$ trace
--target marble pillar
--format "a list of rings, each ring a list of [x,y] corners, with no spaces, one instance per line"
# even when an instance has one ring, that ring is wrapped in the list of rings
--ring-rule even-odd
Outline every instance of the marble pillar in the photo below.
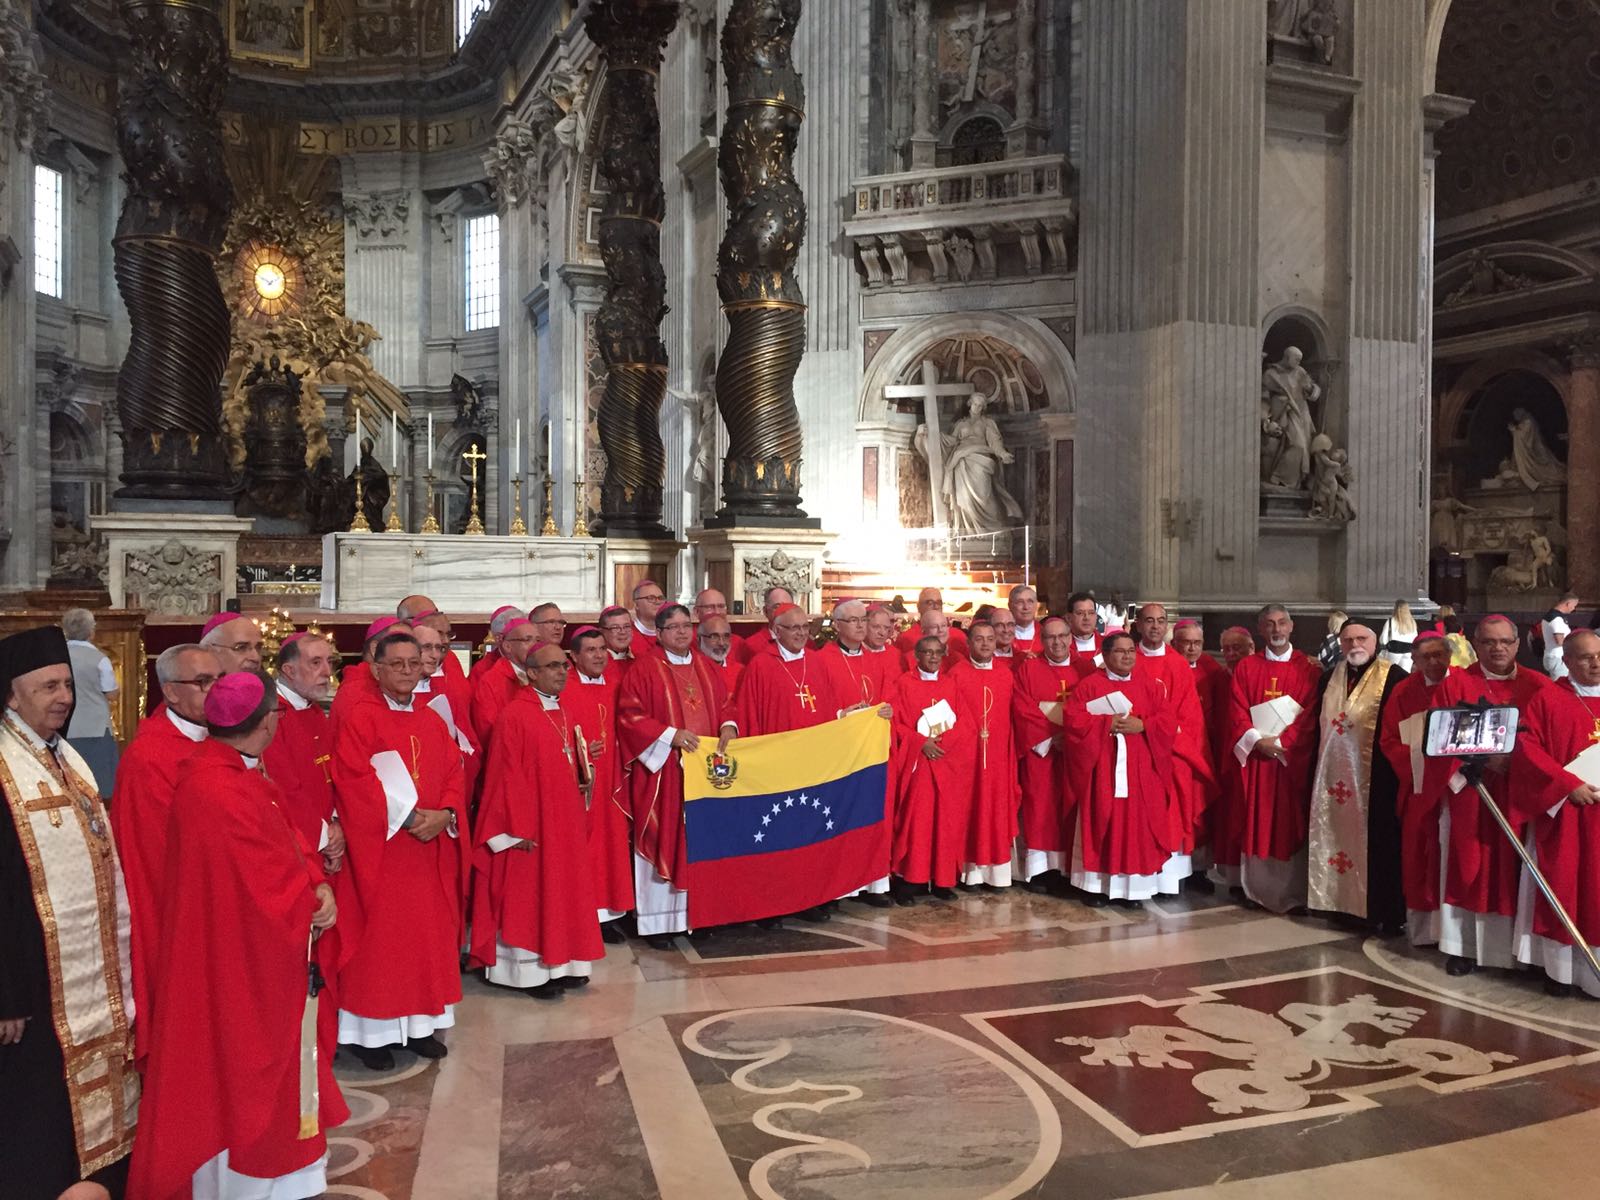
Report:
[[[915,0],[912,15],[912,133],[910,141],[910,167],[914,169],[934,166],[936,162],[938,105],[937,47],[931,0]]]
[[[1011,156],[1030,155],[1039,151],[1049,130],[1038,120],[1038,0],[1017,0],[1015,12],[1016,41],[1015,76],[1015,108],[1014,121],[1007,134],[1007,150]]]
[[[1586,607],[1600,599],[1600,338],[1575,345],[1570,354],[1571,371],[1567,397],[1568,432],[1567,491],[1567,588],[1581,596]]]

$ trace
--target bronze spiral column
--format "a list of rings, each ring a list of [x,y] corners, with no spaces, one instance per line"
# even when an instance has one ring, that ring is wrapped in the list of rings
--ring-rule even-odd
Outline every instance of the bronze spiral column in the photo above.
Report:
[[[117,399],[124,443],[123,499],[217,500],[228,497],[230,477],[221,425],[220,383],[229,355],[230,315],[213,266],[234,198],[223,155],[220,111],[227,80],[226,46],[215,0],[122,0],[120,7],[131,45],[120,89],[117,134],[128,189],[114,241],[116,279],[130,318],[131,342],[118,377]]]
[[[724,507],[709,525],[817,525],[800,508],[799,479],[803,438],[792,383],[805,349],[805,303],[793,269],[806,231],[807,209],[791,165],[804,115],[804,87],[791,57],[803,0],[735,0],[720,38],[728,92],[728,109],[719,149],[719,171],[730,217],[718,253],[718,288],[730,331],[716,374],[717,405],[730,436],[723,477]]]
[[[660,258],[660,226],[665,209],[660,167],[660,120],[656,84],[663,48],[679,17],[679,0],[599,0],[586,16],[585,28],[604,56],[608,72],[599,104],[600,174],[608,190],[597,236],[608,279],[608,292],[596,316],[597,345],[608,372],[598,415],[598,430],[607,461],[601,492],[601,522],[606,535],[667,539],[674,536],[662,523],[665,452],[659,430],[660,407],[666,386],[667,354],[658,329],[665,312],[666,281]]]

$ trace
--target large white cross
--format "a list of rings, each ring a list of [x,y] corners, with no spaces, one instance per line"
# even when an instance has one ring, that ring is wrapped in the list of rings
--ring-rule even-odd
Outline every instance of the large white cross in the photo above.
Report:
[[[932,518],[935,527],[943,527],[947,524],[942,492],[943,464],[942,434],[938,402],[942,396],[969,397],[977,390],[971,383],[940,383],[938,366],[932,360],[924,360],[921,367],[922,383],[890,385],[885,388],[886,399],[914,399],[923,402],[927,432],[927,455],[929,470]]]

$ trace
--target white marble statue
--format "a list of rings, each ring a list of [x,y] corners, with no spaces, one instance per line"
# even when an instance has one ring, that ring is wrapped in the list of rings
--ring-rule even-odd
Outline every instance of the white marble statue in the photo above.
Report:
[[[1296,490],[1305,488],[1312,468],[1311,442],[1315,432],[1310,406],[1321,396],[1321,390],[1301,364],[1304,355],[1298,347],[1288,346],[1279,361],[1264,368],[1261,386],[1262,482]]]
[[[1536,491],[1544,487],[1561,487],[1566,483],[1567,467],[1557,458],[1545,441],[1532,415],[1525,409],[1519,408],[1513,411],[1513,418],[1508,427],[1512,437],[1511,462],[1517,476],[1528,489]]]
[[[943,469],[941,490],[951,531],[956,536],[997,532],[1022,522],[1021,507],[999,479],[1000,466],[1014,462],[1014,456],[1004,447],[997,423],[985,414],[987,398],[975,394],[969,400],[968,411],[941,440]],[[926,425],[917,430],[917,450],[927,457]]]

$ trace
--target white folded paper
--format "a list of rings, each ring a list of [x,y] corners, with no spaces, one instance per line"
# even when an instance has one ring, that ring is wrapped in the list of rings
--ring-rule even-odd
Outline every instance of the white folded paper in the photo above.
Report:
[[[1131,713],[1132,705],[1123,692],[1115,691],[1090,701],[1085,708],[1089,715],[1124,716]]]
[[[1591,786],[1600,786],[1600,742],[1589,746],[1565,766],[1567,771]]]
[[[1303,711],[1302,706],[1289,696],[1281,696],[1274,699],[1251,707],[1250,712],[1252,727],[1263,737],[1275,737],[1281,735]]]
[[[1063,723],[1063,704],[1058,701],[1039,701],[1039,710],[1049,722],[1058,726]]]
[[[1426,760],[1424,743],[1426,726],[1427,709],[1404,719],[1399,722],[1398,729],[1402,742],[1410,750],[1410,761],[1413,792],[1421,792]]]
[[[472,753],[471,745],[459,728],[454,718],[448,695],[438,694],[427,702],[427,707],[441,716],[461,751],[468,754]]]
[[[917,728],[918,733],[926,737],[935,736],[948,730],[956,724],[956,714],[947,701],[941,698],[934,704],[924,710],[918,719]]]
[[[418,799],[415,783],[398,751],[380,751],[368,760],[385,794],[387,805],[387,837],[392,838],[400,829],[407,816],[416,806]]]

